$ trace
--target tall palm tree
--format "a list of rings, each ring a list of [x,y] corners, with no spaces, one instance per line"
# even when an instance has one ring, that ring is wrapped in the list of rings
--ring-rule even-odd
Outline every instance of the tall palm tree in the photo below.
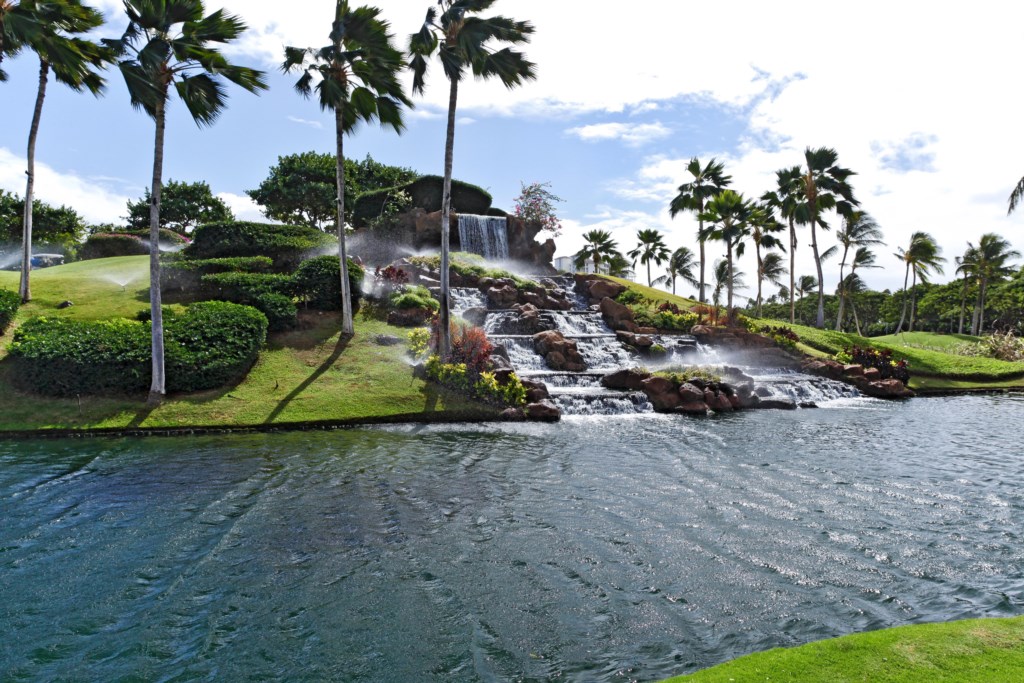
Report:
[[[955,273],[962,276],[960,304],[960,311],[958,327],[958,334],[963,334],[965,317],[967,296],[974,276],[974,263],[977,258],[974,247],[969,244],[963,256],[958,256],[953,259],[956,267]],[[973,327],[973,316],[972,318],[972,329]]]
[[[823,219],[823,214],[830,210],[834,210],[841,215],[847,214],[858,205],[848,181],[854,172],[838,166],[838,155],[834,149],[822,147],[815,149],[809,147],[805,149],[805,165],[801,169],[799,199],[796,209],[796,221],[811,228],[811,245],[817,271],[818,291],[818,301],[816,327],[824,328],[824,288],[822,266],[822,257],[819,253],[817,241],[817,227],[827,230],[829,226]]]
[[[698,234],[700,265],[698,300],[702,303],[706,302],[705,289],[705,266],[706,262],[705,243],[711,234],[705,230],[702,215],[705,211],[707,200],[731,184],[732,177],[724,173],[724,164],[713,158],[703,167],[698,157],[693,157],[686,168],[694,180],[682,184],[677,188],[678,195],[670,202],[670,214],[673,218],[682,211],[693,211],[697,216],[699,225]]]
[[[776,188],[762,195],[761,201],[779,212],[782,217],[786,219],[789,229],[790,262],[789,267],[790,282],[788,292],[790,307],[790,324],[795,323],[795,256],[798,242],[795,224],[797,209],[802,183],[802,174],[800,166],[794,166],[776,171]]]
[[[583,235],[585,242],[583,247],[574,256],[574,267],[583,270],[588,260],[593,263],[595,273],[599,272],[600,266],[602,262],[610,263],[612,259],[618,252],[618,247],[608,231],[597,229],[588,232]]]
[[[345,206],[344,137],[355,129],[361,121],[369,123],[376,120],[400,134],[404,129],[402,105],[412,105],[403,90],[397,75],[405,66],[403,53],[392,45],[393,36],[388,23],[379,17],[381,10],[374,7],[351,9],[347,0],[337,0],[335,17],[330,35],[331,44],[321,49],[285,47],[284,73],[302,72],[294,88],[301,96],[308,98],[316,91],[321,109],[334,111],[336,146],[336,226],[340,272],[342,315],[342,334],[352,336],[354,332],[344,221]]]
[[[663,239],[662,235],[657,229],[642,229],[637,232],[638,246],[626,254],[634,261],[638,260],[647,266],[647,273],[648,287],[653,286],[651,271],[651,262],[659,265],[668,260],[671,254]]]
[[[734,290],[745,287],[744,276],[745,274],[729,264],[727,260],[717,260],[713,266],[713,272],[715,284],[712,293],[712,302],[715,308],[715,319],[717,322],[718,308],[721,302],[721,293],[724,288],[728,293],[728,297],[731,297]],[[727,309],[727,315],[731,314],[732,310],[731,305]]]
[[[785,290],[785,298],[789,298],[789,290],[785,286],[782,279],[787,273],[787,269],[784,262],[783,256],[778,252],[768,252],[763,258],[759,259],[758,278],[758,286],[757,317],[761,317],[762,313],[761,290],[762,282],[767,281]]]
[[[724,242],[726,246],[726,262],[729,273],[727,280],[727,308],[731,311],[733,307],[733,284],[736,280],[734,276],[734,257],[742,256],[745,246],[744,240],[750,233],[750,222],[754,206],[740,194],[727,188],[713,197],[707,204],[701,218],[713,225],[711,238]]]
[[[442,358],[449,358],[451,349],[450,327],[449,242],[453,156],[458,87],[468,69],[478,78],[486,79],[496,77],[510,90],[526,81],[536,79],[535,66],[521,53],[508,46],[496,50],[497,44],[519,45],[528,42],[534,29],[530,23],[516,21],[503,16],[484,18],[472,15],[488,10],[496,0],[437,0],[437,7],[430,7],[420,30],[411,36],[409,46],[414,91],[422,94],[428,65],[427,58],[437,52],[446,77],[450,83],[441,214],[442,236],[440,274],[440,351]]]
[[[247,27],[239,18],[218,10],[206,16],[203,0],[125,0],[124,6],[130,22],[121,39],[102,41],[116,54],[133,106],[142,110],[155,121],[154,159],[151,185],[150,244],[159,244],[159,221],[166,114],[171,98],[172,85],[197,125],[212,125],[226,107],[225,79],[252,93],[267,88],[262,72],[230,63],[214,45],[228,43],[238,38]],[[159,249],[153,248],[150,254],[150,292],[152,331],[152,379],[149,402],[157,402],[165,392],[163,324],[161,302]]]
[[[654,284],[659,286],[670,283],[672,294],[676,295],[676,281],[679,277],[692,286],[697,287],[699,283],[693,272],[693,268],[697,263],[694,253],[690,248],[683,246],[673,252],[668,261],[667,274],[654,280]]]
[[[87,33],[103,23],[102,13],[76,0],[59,0],[43,3],[32,0],[15,7],[12,13],[28,13],[32,15],[31,25],[37,29],[24,36],[23,44],[37,54],[40,64],[38,89],[28,138],[25,207],[23,218],[22,260],[19,293],[24,303],[31,301],[30,275],[31,267],[36,144],[49,75],[52,69],[57,81],[78,92],[86,90],[98,96],[104,87],[104,79],[96,72],[96,68],[103,68],[111,56],[110,51],[75,35]]]
[[[918,231],[912,234],[908,249],[900,247],[895,255],[905,263],[905,278],[903,290],[903,302],[900,320],[896,328],[897,333],[901,331],[907,316],[908,304],[910,304],[910,323],[908,331],[913,331],[914,307],[916,300],[913,295],[908,303],[908,280],[913,275],[911,290],[916,287],[918,277],[925,283],[932,270],[940,274],[944,271],[940,263],[944,260],[941,256],[941,249],[933,237],[927,233]]]
[[[1024,199],[1024,177],[1022,177],[1011,194],[1008,201],[1008,211],[1007,215],[1010,215]]]
[[[971,334],[977,336],[983,332],[984,312],[987,296],[988,287],[991,282],[1011,273],[1014,269],[1008,266],[1008,261],[1021,256],[1020,252],[1012,249],[1010,243],[995,233],[987,233],[982,235],[976,247],[970,243],[961,267],[967,269],[977,281],[978,289],[972,321]]]
[[[761,250],[784,249],[783,243],[773,234],[784,230],[785,226],[775,219],[774,208],[769,201],[763,201],[760,205],[755,205],[750,215],[750,230],[751,240],[755,246],[757,265],[757,287],[756,310],[759,318],[761,314],[762,304],[762,284],[765,278],[764,258]],[[784,273],[785,271],[781,264],[781,258],[776,254],[772,264],[773,271]],[[773,284],[781,284],[773,279]]]
[[[857,269],[870,268],[878,268],[875,255],[868,247],[862,246],[857,248],[850,263],[851,270],[845,281],[844,287],[847,294],[857,333],[862,334],[856,308],[856,294],[867,289],[863,281],[857,273]]]
[[[858,210],[853,210],[843,217],[842,227],[837,233],[837,240],[843,249],[840,267],[839,293],[839,303],[835,330],[839,331],[842,323],[846,298],[846,292],[843,286],[844,278],[844,273],[848,255],[851,248],[855,250],[862,246],[882,244],[882,233],[879,227],[872,217],[865,212]]]

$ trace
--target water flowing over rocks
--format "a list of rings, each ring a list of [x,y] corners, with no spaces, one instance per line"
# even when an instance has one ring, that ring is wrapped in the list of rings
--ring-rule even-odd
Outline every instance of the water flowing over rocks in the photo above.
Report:
[[[880,371],[876,368],[865,368],[860,365],[845,365],[830,359],[807,360],[802,363],[802,368],[804,372],[851,384],[864,394],[875,398],[898,399],[914,397],[915,393],[897,379],[882,379]]]

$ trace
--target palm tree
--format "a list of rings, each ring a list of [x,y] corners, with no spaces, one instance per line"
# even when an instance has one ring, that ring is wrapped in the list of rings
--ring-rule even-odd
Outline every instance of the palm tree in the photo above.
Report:
[[[759,260],[758,279],[758,288],[757,317],[761,317],[762,313],[761,290],[762,281],[767,281],[781,288],[780,291],[785,290],[784,298],[789,298],[789,291],[782,282],[782,278],[787,274],[787,269],[784,263],[783,256],[778,252],[768,252],[763,258]]]
[[[1011,194],[1008,201],[1008,211],[1007,215],[1010,215],[1024,199],[1024,177],[1022,177]]]
[[[412,104],[403,92],[397,74],[405,67],[403,53],[392,45],[393,37],[388,23],[379,17],[381,10],[374,7],[351,9],[347,0],[337,0],[335,18],[330,36],[331,44],[321,49],[286,47],[282,71],[289,74],[300,70],[302,74],[295,86],[297,92],[307,99],[316,89],[321,109],[334,111],[336,140],[336,226],[340,272],[342,315],[342,334],[350,336],[354,333],[344,222],[345,175],[344,170],[344,137],[355,129],[361,121],[369,123],[376,120],[400,134],[404,129],[402,106]]]
[[[755,246],[757,265],[757,287],[756,310],[759,318],[762,308],[762,284],[765,278],[764,259],[762,255],[762,249],[784,249],[783,243],[772,234],[784,230],[785,226],[775,219],[774,210],[769,202],[764,202],[759,205],[755,205],[750,216],[750,230],[751,240]],[[781,257],[776,254],[771,266],[774,272],[784,274],[785,270],[781,263]],[[782,284],[775,280],[771,280],[775,284]]]
[[[699,224],[698,235],[700,266],[698,299],[702,303],[706,302],[705,289],[705,266],[706,262],[705,243],[711,234],[704,229],[704,221],[701,217],[705,210],[707,200],[731,184],[732,177],[724,174],[724,164],[713,158],[703,167],[697,157],[692,157],[686,169],[694,177],[691,182],[682,184],[677,188],[678,195],[670,202],[670,214],[673,218],[682,211],[692,211],[697,215]]]
[[[141,109],[155,121],[154,159],[151,185],[150,244],[159,244],[159,222],[166,112],[170,100],[172,84],[197,125],[212,125],[226,106],[225,79],[252,93],[267,88],[262,72],[231,64],[214,45],[228,43],[239,37],[246,27],[239,18],[218,10],[206,16],[203,0],[125,0],[124,6],[130,22],[121,39],[103,41],[119,59],[118,67],[124,77],[133,107]],[[152,331],[152,379],[149,402],[156,403],[165,392],[163,323],[161,303],[159,249],[153,248],[150,255],[150,292]]]
[[[963,277],[961,288],[960,315],[959,314],[958,333],[963,335],[967,296],[969,290],[973,273],[973,263],[976,259],[975,248],[969,244],[963,256],[958,256],[953,259],[956,266],[955,272]]]
[[[855,303],[855,295],[867,289],[863,281],[857,273],[858,268],[880,268],[876,263],[876,258],[874,254],[869,248],[862,246],[857,248],[851,261],[851,270],[843,286],[847,292],[856,328],[857,334],[861,336],[861,330]]]
[[[843,285],[845,268],[849,251],[852,247],[856,251],[859,246],[882,244],[882,232],[873,218],[863,211],[855,210],[845,214],[842,227],[837,234],[837,240],[843,248],[840,269],[839,292],[839,303],[835,330],[840,331],[843,318],[846,293]]]
[[[965,263],[961,266],[971,272],[978,284],[978,292],[973,313],[971,334],[977,336],[981,334],[984,326],[984,311],[987,295],[988,286],[992,281],[1003,277],[1014,270],[1006,264],[1010,259],[1017,258],[1022,254],[1012,249],[1010,243],[995,233],[987,233],[982,235],[976,247],[968,242],[968,250],[965,254]]]
[[[805,151],[805,166],[801,170],[802,176],[796,215],[797,222],[811,226],[811,245],[817,270],[818,292],[818,306],[815,327],[824,328],[824,289],[822,267],[822,257],[819,253],[817,242],[817,227],[827,230],[829,226],[823,219],[823,213],[834,209],[839,215],[846,215],[858,205],[853,196],[852,189],[847,180],[855,173],[847,169],[837,166],[838,156],[834,149],[824,147],[815,149],[807,147]]]
[[[505,43],[513,45],[527,43],[534,29],[530,23],[517,21],[501,16],[486,18],[470,15],[490,9],[495,0],[438,0],[437,7],[430,7],[420,31],[410,37],[409,50],[411,54],[410,66],[414,74],[413,91],[423,94],[428,57],[437,52],[450,87],[447,124],[441,215],[442,236],[440,274],[440,351],[442,358],[448,359],[451,350],[450,321],[449,241],[454,140],[458,87],[468,68],[476,77],[485,79],[497,77],[509,90],[536,77],[534,64],[526,59],[524,55],[508,46],[495,50],[496,44]]]
[[[665,244],[661,233],[655,229],[642,229],[637,232],[638,246],[626,254],[635,262],[639,258],[640,262],[647,265],[648,287],[653,286],[651,271],[651,262],[660,265],[671,257],[669,249]]]
[[[584,247],[574,255],[574,267],[580,270],[584,270],[587,260],[592,261],[595,273],[599,272],[601,262],[610,262],[618,252],[618,245],[611,237],[611,233],[596,228],[582,235],[585,241]]]
[[[671,283],[672,294],[676,295],[676,281],[679,277],[692,286],[697,287],[699,283],[693,272],[693,268],[697,263],[692,250],[684,246],[673,252],[668,261],[668,267],[667,274],[654,280],[654,284],[659,285]]]
[[[790,323],[795,324],[795,255],[797,247],[797,237],[795,225],[796,212],[801,185],[802,173],[799,165],[776,171],[776,189],[765,193],[762,197],[762,202],[779,211],[779,214],[787,220],[789,229],[790,245],[790,261],[789,268],[790,282],[788,290],[788,297],[790,305]]]
[[[928,276],[932,270],[939,274],[943,273],[941,250],[934,238],[926,232],[914,232],[911,237],[910,243],[907,249],[899,248],[895,255],[903,261],[906,267],[903,291],[903,302],[900,320],[896,328],[897,333],[901,331],[906,318],[908,303],[908,292],[907,285],[912,273],[913,277],[911,288],[916,287],[917,278],[926,283]],[[910,305],[910,322],[908,331],[913,331],[914,309],[917,300],[912,295]]]
[[[729,264],[727,260],[717,260],[713,266],[713,271],[715,282],[712,294],[712,302],[715,308],[715,321],[717,322],[722,290],[725,289],[728,293],[728,297],[731,298],[733,290],[745,287],[744,277],[744,273],[736,269]],[[731,306],[727,308],[727,317],[732,311]]]
[[[25,37],[24,44],[37,54],[40,63],[39,82],[27,146],[26,194],[23,221],[22,260],[19,293],[24,304],[31,300],[30,276],[31,268],[35,171],[35,149],[49,75],[51,68],[57,81],[78,92],[86,90],[98,96],[104,87],[104,81],[94,69],[104,67],[111,56],[109,51],[92,42],[75,36],[89,32],[103,23],[102,13],[76,0],[66,0],[41,4],[34,1],[24,2],[14,9],[33,14],[35,30]]]
[[[701,218],[714,226],[711,237],[726,244],[726,263],[730,274],[726,281],[728,286],[727,307],[731,312],[733,305],[733,284],[736,280],[733,274],[734,268],[734,257],[742,256],[744,249],[744,238],[748,236],[750,231],[749,225],[753,209],[752,204],[741,195],[730,189],[724,189],[710,200]]]

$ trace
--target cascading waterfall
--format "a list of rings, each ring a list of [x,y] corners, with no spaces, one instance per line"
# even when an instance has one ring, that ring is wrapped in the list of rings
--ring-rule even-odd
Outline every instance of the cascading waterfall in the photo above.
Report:
[[[478,254],[489,260],[509,260],[509,253],[507,223],[505,217],[500,217],[459,214],[458,219],[458,227],[461,246],[462,251]]]

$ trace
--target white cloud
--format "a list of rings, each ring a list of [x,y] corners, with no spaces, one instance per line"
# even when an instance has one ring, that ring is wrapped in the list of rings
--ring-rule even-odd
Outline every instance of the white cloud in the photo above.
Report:
[[[259,205],[246,195],[241,195],[225,192],[219,192],[216,196],[226,203],[238,220],[257,222],[269,222],[261,212]]]
[[[468,126],[477,123],[476,119],[469,117],[461,117],[456,120],[456,124],[462,126]]]
[[[594,142],[614,140],[619,140],[630,146],[639,146],[671,135],[672,130],[658,122],[647,124],[638,124],[614,122],[610,123],[592,124],[568,129],[566,132],[577,137],[586,142]]]
[[[289,115],[287,118],[291,122],[311,127],[317,129],[323,129],[323,124],[319,121],[303,119],[299,117]]]

